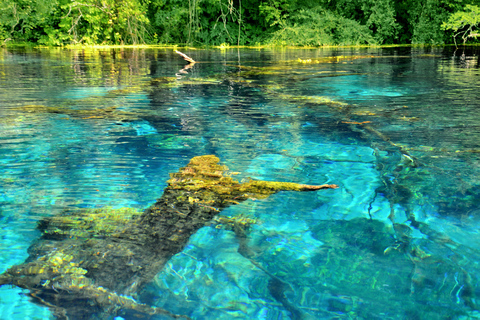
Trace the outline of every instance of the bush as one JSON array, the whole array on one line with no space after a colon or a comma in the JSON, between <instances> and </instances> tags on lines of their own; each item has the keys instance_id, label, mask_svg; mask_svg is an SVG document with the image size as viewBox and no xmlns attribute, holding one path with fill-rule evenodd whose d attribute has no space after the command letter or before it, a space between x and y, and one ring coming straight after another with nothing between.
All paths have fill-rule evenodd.
<instances>
[{"instance_id":1,"label":"bush","mask_svg":"<svg viewBox=\"0 0 480 320\"><path fill-rule=\"evenodd\" d=\"M367 26L362 25L357 22L332 13L332 12L318 8L308 10L302 9L291 15L291 17L285 22L280 30L274 32L270 42L274 44L288 45L309 46L342 45L353 45L374 44L378 43Z\"/></svg>"}]
</instances>

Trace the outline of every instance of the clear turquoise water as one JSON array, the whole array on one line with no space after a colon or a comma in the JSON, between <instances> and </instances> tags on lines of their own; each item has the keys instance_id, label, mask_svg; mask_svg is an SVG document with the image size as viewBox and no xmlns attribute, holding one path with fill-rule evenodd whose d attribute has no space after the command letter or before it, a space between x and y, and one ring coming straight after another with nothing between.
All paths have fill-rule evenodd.
<instances>
[{"instance_id":1,"label":"clear turquoise water","mask_svg":"<svg viewBox=\"0 0 480 320\"><path fill-rule=\"evenodd\" d=\"M29 246L39 235L35 229L38 219L59 213L67 207L147 207L162 194L169 172L174 172L194 156L213 153L241 177L315 184L336 183L341 188L314 193L280 193L263 200L245 202L221 212L225 216L246 215L258 220L250 229L248 242L263 270L240 254L234 233L225 228L205 227L195 234L183 252L173 257L164 270L137 297L141 301L198 319L470 319L480 317L477 308L479 269L480 161L480 66L478 49L424 48L274 50L188 50L188 54L199 62L184 75L178 72L186 63L170 50L142 49L65 50L61 49L0 49L0 272L25 260ZM22 289L4 287L0 289L0 319L46 319L51 317L48 308L31 303ZM273 276L286 283L283 293L290 308L278 300L268 285ZM355 55L362 57L314 63L323 57ZM48 113L30 104L59 109ZM110 117L101 111L116 106ZM297 59L313 59L313 63L301 63Z\"/></svg>"}]
</instances>

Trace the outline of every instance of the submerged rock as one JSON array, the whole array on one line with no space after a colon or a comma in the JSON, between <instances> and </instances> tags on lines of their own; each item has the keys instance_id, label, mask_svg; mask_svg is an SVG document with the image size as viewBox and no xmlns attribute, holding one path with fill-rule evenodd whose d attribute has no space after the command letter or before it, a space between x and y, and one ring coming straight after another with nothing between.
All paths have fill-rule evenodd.
<instances>
[{"instance_id":1,"label":"submerged rock","mask_svg":"<svg viewBox=\"0 0 480 320\"><path fill-rule=\"evenodd\" d=\"M209 224L216 214L225 208L251 198L261 199L280 191L312 191L338 187L334 185L321 185L315 186L284 182L275 182L251 180L241 183L235 180L226 172L229 168L218 164L219 160L215 155L193 157L187 166L172 174L162 197L152 206L142 213L129 209L114 209L108 208L68 212L42 220L38 227L43 236L29 248L29 257L24 263L8 269L0 278L0 285L10 284L30 290L30 296L40 303L49 306L58 319L104 319L118 315L122 316L129 315L146 317L157 314L164 314L174 318L189 318L185 316L173 314L166 310L142 304L134 300L136 292L147 283L151 282L172 256L183 250L191 235L204 226Z\"/></svg>"}]
</instances>

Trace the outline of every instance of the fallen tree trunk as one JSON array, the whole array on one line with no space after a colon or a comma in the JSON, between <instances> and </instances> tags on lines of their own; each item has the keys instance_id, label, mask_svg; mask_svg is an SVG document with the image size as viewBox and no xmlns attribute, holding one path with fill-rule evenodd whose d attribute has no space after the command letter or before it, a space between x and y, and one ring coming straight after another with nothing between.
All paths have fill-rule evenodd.
<instances>
[{"instance_id":1,"label":"fallen tree trunk","mask_svg":"<svg viewBox=\"0 0 480 320\"><path fill-rule=\"evenodd\" d=\"M75 211L68 211L58 216L42 219L38 227L42 233L40 239L29 248L29 257L24 263L8 269L0 278L0 285L10 284L29 290L31 296L41 303L50 307L58 319L106 319L116 315L130 315L145 316L157 314L164 314L174 318L189 318L182 315L175 315L164 309L152 307L135 301L135 294L142 286L151 281L171 257L181 251L189 241L190 236L202 227L208 225L214 216L225 208L248 199L261 199L280 191L313 191L338 187L334 185L320 185L314 186L285 182L251 181L240 183L227 174L228 167L217 164L219 159L212 155L193 157L187 166L172 174L161 198L152 206L142 213L129 209L113 209L109 208Z\"/></svg>"}]
</instances>

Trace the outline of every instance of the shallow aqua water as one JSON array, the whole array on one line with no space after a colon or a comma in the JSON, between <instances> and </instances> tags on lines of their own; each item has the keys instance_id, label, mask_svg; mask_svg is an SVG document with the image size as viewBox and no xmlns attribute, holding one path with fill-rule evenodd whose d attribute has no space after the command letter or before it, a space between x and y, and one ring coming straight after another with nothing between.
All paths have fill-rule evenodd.
<instances>
[{"instance_id":1,"label":"shallow aqua water","mask_svg":"<svg viewBox=\"0 0 480 320\"><path fill-rule=\"evenodd\" d=\"M66 50L60 49L0 49L0 272L27 259L29 246L40 235L35 229L38 219L60 213L67 207L95 208L104 206L146 208L159 198L169 176L196 155L215 154L232 170L241 173L236 177L288 181L310 184L336 183L341 188L313 193L279 193L264 200L248 201L220 213L228 216L245 215L258 220L248 232L248 245L256 255L255 263L238 253L238 240L233 232L218 225L202 228L137 297L140 301L197 319L464 319L480 317L476 307L479 291L480 159L480 65L478 48L455 51L451 48L329 49L293 50L193 50L186 52L199 62L186 73L179 73L186 63L171 50L143 49ZM44 319L51 317L48 308L31 303L24 290L0 287L0 319ZM286 284L276 295L270 285L273 277ZM341 58L317 61L332 56Z\"/></svg>"}]
</instances>

